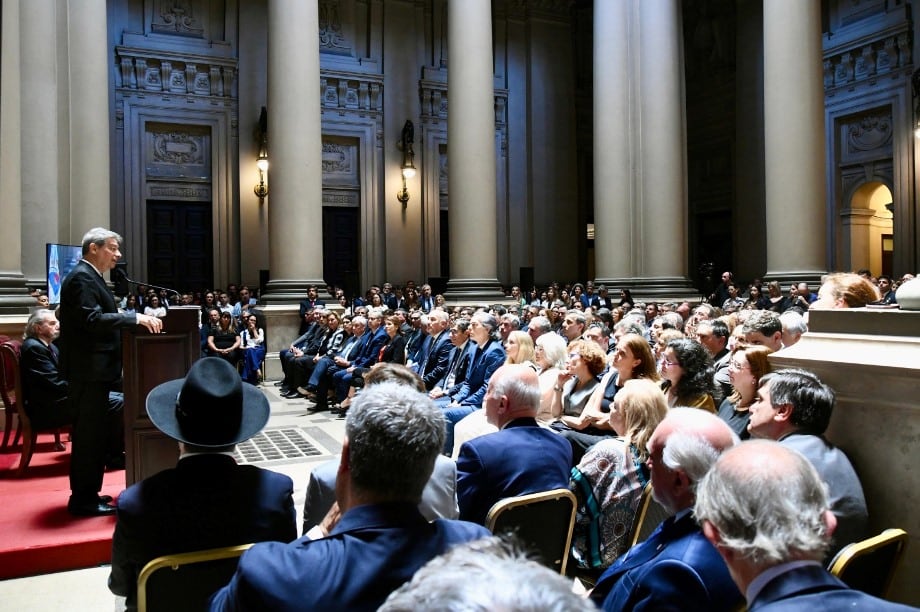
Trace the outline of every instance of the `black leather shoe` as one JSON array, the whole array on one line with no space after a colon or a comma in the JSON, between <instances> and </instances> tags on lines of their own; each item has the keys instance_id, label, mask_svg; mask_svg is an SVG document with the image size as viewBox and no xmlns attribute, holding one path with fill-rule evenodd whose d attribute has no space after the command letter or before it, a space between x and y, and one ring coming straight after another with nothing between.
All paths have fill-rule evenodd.
<instances>
[{"instance_id":1,"label":"black leather shoe","mask_svg":"<svg viewBox=\"0 0 920 612\"><path fill-rule=\"evenodd\" d=\"M315 405L307 408L307 412L312 414L328 410L327 404L315 404Z\"/></svg>"},{"instance_id":2,"label":"black leather shoe","mask_svg":"<svg viewBox=\"0 0 920 612\"><path fill-rule=\"evenodd\" d=\"M301 399L302 397L297 392L292 390L285 393L281 394L281 397L288 399Z\"/></svg>"},{"instance_id":3,"label":"black leather shoe","mask_svg":"<svg viewBox=\"0 0 920 612\"><path fill-rule=\"evenodd\" d=\"M108 495L99 495L98 498L100 504L109 504L113 501L113 497Z\"/></svg>"},{"instance_id":4,"label":"black leather shoe","mask_svg":"<svg viewBox=\"0 0 920 612\"><path fill-rule=\"evenodd\" d=\"M69 501L67 508L69 513L74 516L85 517L112 515L116 513L116 507L109 505L105 503L97 502L82 503L76 504Z\"/></svg>"}]
</instances>

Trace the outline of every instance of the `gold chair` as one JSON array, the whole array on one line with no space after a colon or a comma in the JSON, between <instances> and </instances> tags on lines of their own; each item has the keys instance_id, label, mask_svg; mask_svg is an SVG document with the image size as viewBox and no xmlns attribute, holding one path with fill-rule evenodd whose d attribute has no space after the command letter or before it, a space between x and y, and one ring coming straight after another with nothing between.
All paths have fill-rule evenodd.
<instances>
[{"instance_id":1,"label":"gold chair","mask_svg":"<svg viewBox=\"0 0 920 612\"><path fill-rule=\"evenodd\" d=\"M489 511L486 520L486 526L493 534L513 533L526 545L538 552L544 565L564 575L567 563L576 513L577 502L573 493L567 489L557 489L549 491L541 492L503 499L495 503Z\"/></svg>"},{"instance_id":2,"label":"gold chair","mask_svg":"<svg viewBox=\"0 0 920 612\"><path fill-rule=\"evenodd\" d=\"M138 575L137 598L137 612L197 612L207 609L207 602L214 593L229 582L235 571L240 557L252 544L242 545L169 555L156 558L147 563Z\"/></svg>"},{"instance_id":3,"label":"gold chair","mask_svg":"<svg viewBox=\"0 0 920 612\"><path fill-rule=\"evenodd\" d=\"M670 516L670 513L653 498L651 480L646 485L643 494L642 500L637 510L637 514L633 526L633 530L631 538L630 547L645 540L655 529L660 523Z\"/></svg>"},{"instance_id":4,"label":"gold chair","mask_svg":"<svg viewBox=\"0 0 920 612\"><path fill-rule=\"evenodd\" d=\"M837 577L850 587L886 600L893 579L906 547L908 536L907 532L901 529L886 529L880 534L861 541L849 544L840 550L831 561L828 566L830 573Z\"/></svg>"}]
</instances>

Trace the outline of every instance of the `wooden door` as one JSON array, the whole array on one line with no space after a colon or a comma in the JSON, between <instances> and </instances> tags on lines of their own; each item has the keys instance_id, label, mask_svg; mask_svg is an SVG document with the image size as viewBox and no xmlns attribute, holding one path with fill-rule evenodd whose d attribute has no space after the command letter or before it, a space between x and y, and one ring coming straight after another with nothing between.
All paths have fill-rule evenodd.
<instances>
[{"instance_id":1,"label":"wooden door","mask_svg":"<svg viewBox=\"0 0 920 612\"><path fill-rule=\"evenodd\" d=\"M147 280L151 283L175 289L182 292L213 287L213 260L211 204L207 202L187 202L151 201L147 204L147 235L148 255Z\"/></svg>"}]
</instances>

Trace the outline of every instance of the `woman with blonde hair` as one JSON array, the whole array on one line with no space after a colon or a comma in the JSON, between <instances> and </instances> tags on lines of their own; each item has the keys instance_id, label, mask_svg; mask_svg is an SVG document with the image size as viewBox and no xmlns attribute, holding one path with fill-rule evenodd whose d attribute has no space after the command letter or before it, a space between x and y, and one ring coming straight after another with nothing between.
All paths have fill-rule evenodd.
<instances>
[{"instance_id":1,"label":"woman with blonde hair","mask_svg":"<svg viewBox=\"0 0 920 612\"><path fill-rule=\"evenodd\" d=\"M532 367L536 372L539 368L535 363L535 350L533 340L528 333L518 330L510 332L505 343L506 359L505 364L523 364Z\"/></svg>"},{"instance_id":2,"label":"woman with blonde hair","mask_svg":"<svg viewBox=\"0 0 920 612\"><path fill-rule=\"evenodd\" d=\"M755 399L760 379L773 370L767 356L773 351L769 347L760 345L738 345L732 352L729 364L729 377L733 390L732 394L725 398L720 405L717 413L719 417L729 425L742 440L750 437L747 427L750 416L749 408Z\"/></svg>"},{"instance_id":3,"label":"woman with blonde hair","mask_svg":"<svg viewBox=\"0 0 920 612\"><path fill-rule=\"evenodd\" d=\"M880 300L880 295L877 288L867 279L856 274L848 273L837 273L827 276L818 293L818 300L811 304L810 309L828 309L859 308Z\"/></svg>"},{"instance_id":4,"label":"woman with blonde hair","mask_svg":"<svg viewBox=\"0 0 920 612\"><path fill-rule=\"evenodd\" d=\"M653 431L666 415L668 408L664 395L654 380L641 378L627 381L615 397L609 416L610 425L620 435L599 442L590 448L576 467L572 471L570 487L578 499L578 507L571 552L574 559L580 568L599 573L626 551L643 491L650 477L646 463L648 459L647 445Z\"/></svg>"},{"instance_id":5,"label":"woman with blonde hair","mask_svg":"<svg viewBox=\"0 0 920 612\"><path fill-rule=\"evenodd\" d=\"M548 425L553 421L552 408L555 392L553 388L557 383L558 375L566 360L566 344L564 338L555 333L544 333L537 338L535 344L535 362L538 367L538 377L541 394L540 408L536 417L539 424Z\"/></svg>"}]
</instances>

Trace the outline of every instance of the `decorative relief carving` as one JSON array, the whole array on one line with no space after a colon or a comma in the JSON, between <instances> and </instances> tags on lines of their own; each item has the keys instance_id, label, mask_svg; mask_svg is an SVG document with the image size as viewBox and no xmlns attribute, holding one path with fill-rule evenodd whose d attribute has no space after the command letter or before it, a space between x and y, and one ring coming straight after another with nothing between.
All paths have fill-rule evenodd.
<instances>
[{"instance_id":1,"label":"decorative relief carving","mask_svg":"<svg viewBox=\"0 0 920 612\"><path fill-rule=\"evenodd\" d=\"M354 146L344 146L337 143L323 142L322 147L322 170L324 174L354 174L353 162Z\"/></svg>"},{"instance_id":2,"label":"decorative relief carving","mask_svg":"<svg viewBox=\"0 0 920 612\"><path fill-rule=\"evenodd\" d=\"M116 84L117 88L149 91L166 92L191 96L203 96L234 97L232 89L237 75L235 60L216 60L199 56L182 59L155 55L148 51L123 47L116 47L119 80Z\"/></svg>"},{"instance_id":3,"label":"decorative relief carving","mask_svg":"<svg viewBox=\"0 0 920 612\"><path fill-rule=\"evenodd\" d=\"M321 102L324 108L350 109L357 111L361 114L382 112L382 78L361 75L339 74L328 71L322 71L320 80Z\"/></svg>"},{"instance_id":4,"label":"decorative relief carving","mask_svg":"<svg viewBox=\"0 0 920 612\"><path fill-rule=\"evenodd\" d=\"M169 186L149 185L149 195L154 198L175 199L185 199L206 200L210 200L210 188L206 186Z\"/></svg>"},{"instance_id":5,"label":"decorative relief carving","mask_svg":"<svg viewBox=\"0 0 920 612\"><path fill-rule=\"evenodd\" d=\"M323 189L322 194L322 205L356 207L360 206L360 194L356 191L347 191Z\"/></svg>"},{"instance_id":6,"label":"decorative relief carving","mask_svg":"<svg viewBox=\"0 0 920 612\"><path fill-rule=\"evenodd\" d=\"M901 69L909 72L912 66L912 40L909 32L895 33L836 53L824 55L824 85L826 90L867 80L871 81L878 76Z\"/></svg>"},{"instance_id":7,"label":"decorative relief carving","mask_svg":"<svg viewBox=\"0 0 920 612\"><path fill-rule=\"evenodd\" d=\"M446 83L425 80L421 82L420 96L422 109L421 114L423 122L438 123L447 119L448 107L448 93ZM496 129L505 131L507 124L507 109L508 91L503 89L496 89L494 93L494 108Z\"/></svg>"},{"instance_id":8,"label":"decorative relief carving","mask_svg":"<svg viewBox=\"0 0 920 612\"><path fill-rule=\"evenodd\" d=\"M321 51L331 53L346 55L351 54L352 47L348 42L343 32L338 0L320 0L318 9L319 25L319 39Z\"/></svg>"},{"instance_id":9,"label":"decorative relief carving","mask_svg":"<svg viewBox=\"0 0 920 612\"><path fill-rule=\"evenodd\" d=\"M892 137L892 118L890 114L872 115L863 117L848 125L846 131L848 152L850 153L870 151L891 145Z\"/></svg>"},{"instance_id":10,"label":"decorative relief carving","mask_svg":"<svg viewBox=\"0 0 920 612\"><path fill-rule=\"evenodd\" d=\"M162 164L187 165L200 165L204 162L202 136L181 132L162 132L153 134L153 161Z\"/></svg>"},{"instance_id":11,"label":"decorative relief carving","mask_svg":"<svg viewBox=\"0 0 920 612\"><path fill-rule=\"evenodd\" d=\"M158 0L151 22L151 30L158 33L175 34L200 38L204 38L204 28L200 21L195 15L195 7L201 3L188 0Z\"/></svg>"}]
</instances>

